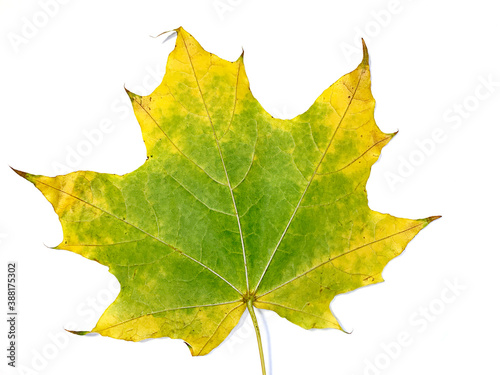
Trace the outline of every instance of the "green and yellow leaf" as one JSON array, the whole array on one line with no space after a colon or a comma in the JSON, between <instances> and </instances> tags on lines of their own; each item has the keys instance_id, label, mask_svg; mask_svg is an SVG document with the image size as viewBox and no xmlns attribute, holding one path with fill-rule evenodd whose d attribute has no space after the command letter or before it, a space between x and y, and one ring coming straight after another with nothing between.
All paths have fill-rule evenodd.
<instances>
[{"instance_id":1,"label":"green and yellow leaf","mask_svg":"<svg viewBox=\"0 0 500 375\"><path fill-rule=\"evenodd\" d=\"M270 310L304 328L341 328L328 306L336 295L382 281L382 271L387 263L402 252L410 240L435 217L417 220L405 219L372 211L368 206L366 184L372 166L393 135L381 132L374 120L374 101L370 88L370 73L366 48L361 65L326 89L306 112L290 120L280 120L269 115L252 95L242 57L231 63L205 51L191 35L179 27L175 49L169 57L163 81L151 95L141 96L128 92L147 147L147 159L140 168L123 176L85 171L52 177L17 172L35 185L52 204L61 221L65 239L55 248L68 250L105 265L120 282L121 293L103 314L92 331L114 338L135 341L166 336L186 340L193 355L204 355L219 345L236 325L248 305Z\"/></svg>"}]
</instances>

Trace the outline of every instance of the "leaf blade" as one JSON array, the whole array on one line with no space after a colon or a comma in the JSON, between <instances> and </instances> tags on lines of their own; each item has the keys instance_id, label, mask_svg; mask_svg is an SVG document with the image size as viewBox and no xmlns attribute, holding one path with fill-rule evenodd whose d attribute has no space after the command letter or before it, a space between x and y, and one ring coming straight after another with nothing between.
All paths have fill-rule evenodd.
<instances>
[{"instance_id":1,"label":"leaf blade","mask_svg":"<svg viewBox=\"0 0 500 375\"><path fill-rule=\"evenodd\" d=\"M142 132L148 156L144 164L136 170L123 176L84 171L53 177L38 176L15 171L34 184L52 204L63 227L64 239L56 248L68 250L105 265L120 282L121 292L101 317L92 331L105 336L135 341L156 337L180 338L187 342L193 355L204 355L220 344L237 324L247 305L270 310L304 328L342 328L328 306L335 296L363 286L383 281L381 274L387 263L402 252L412 238L435 218L415 220L398 218L369 209L366 186L371 167L394 134L385 134L376 126L367 49L363 41L364 57L359 66L326 89L306 112L290 120L275 119L264 110L251 92L242 56L234 62L224 60L204 50L190 34L178 28L176 47L169 57L163 82L148 96L139 96L127 91Z\"/></svg>"}]
</instances>

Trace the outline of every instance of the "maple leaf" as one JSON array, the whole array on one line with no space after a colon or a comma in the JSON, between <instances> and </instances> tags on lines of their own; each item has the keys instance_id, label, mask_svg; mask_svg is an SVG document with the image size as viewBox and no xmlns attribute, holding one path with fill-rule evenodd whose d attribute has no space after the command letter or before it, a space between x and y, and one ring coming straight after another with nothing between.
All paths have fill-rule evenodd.
<instances>
[{"instance_id":1,"label":"maple leaf","mask_svg":"<svg viewBox=\"0 0 500 375\"><path fill-rule=\"evenodd\" d=\"M417 220L404 219L372 211L369 207L365 188L371 167L393 135L381 132L374 121L374 101L370 89L370 74L366 46L361 64L324 91L306 112L290 120L275 119L265 111L251 93L242 56L234 62L229 62L205 51L191 35L179 27L175 48L169 57L163 81L151 95L141 96L128 92L146 144L148 158L140 168L122 176L83 170L52 178L15 171L34 184L52 204L63 226L64 240L55 248L68 250L105 265L120 282L120 294L100 318L92 332L115 338L135 341L166 336L186 341L193 355L205 355L224 340L248 307L263 355L254 308L268 309L304 328L342 328L328 307L334 296L383 280L381 274L386 264L402 252L409 241L435 217Z\"/></svg>"}]
</instances>

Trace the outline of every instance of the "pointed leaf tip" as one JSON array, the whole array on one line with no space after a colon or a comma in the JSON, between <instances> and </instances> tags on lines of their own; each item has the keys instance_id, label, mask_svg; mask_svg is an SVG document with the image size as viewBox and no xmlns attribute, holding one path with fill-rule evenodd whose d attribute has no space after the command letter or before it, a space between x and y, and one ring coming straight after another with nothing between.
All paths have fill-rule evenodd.
<instances>
[{"instance_id":1,"label":"pointed leaf tip","mask_svg":"<svg viewBox=\"0 0 500 375\"><path fill-rule=\"evenodd\" d=\"M134 93L130 91L124 86L124 89L132 102L135 98L141 97L141 96Z\"/></svg>"},{"instance_id":2,"label":"pointed leaf tip","mask_svg":"<svg viewBox=\"0 0 500 375\"><path fill-rule=\"evenodd\" d=\"M14 169L16 168L10 167L12 170L20 176L24 178L28 178L26 177L27 175L27 173L19 170Z\"/></svg>"},{"instance_id":3,"label":"pointed leaf tip","mask_svg":"<svg viewBox=\"0 0 500 375\"><path fill-rule=\"evenodd\" d=\"M396 131L392 133L388 133L388 136L392 138L391 139L395 137L399 132L399 130Z\"/></svg>"},{"instance_id":4,"label":"pointed leaf tip","mask_svg":"<svg viewBox=\"0 0 500 375\"><path fill-rule=\"evenodd\" d=\"M363 53L363 59L361 63L364 66L368 66L369 64L369 56L367 47L365 42L363 38L360 40L362 41Z\"/></svg>"},{"instance_id":5,"label":"pointed leaf tip","mask_svg":"<svg viewBox=\"0 0 500 375\"><path fill-rule=\"evenodd\" d=\"M196 354L193 347L188 342L184 341L184 343L188 348L191 354L192 357L200 355L198 354L200 353Z\"/></svg>"},{"instance_id":6,"label":"pointed leaf tip","mask_svg":"<svg viewBox=\"0 0 500 375\"><path fill-rule=\"evenodd\" d=\"M441 218L443 216L439 215L437 216L432 216L426 219L428 223L430 223L436 220Z\"/></svg>"}]
</instances>

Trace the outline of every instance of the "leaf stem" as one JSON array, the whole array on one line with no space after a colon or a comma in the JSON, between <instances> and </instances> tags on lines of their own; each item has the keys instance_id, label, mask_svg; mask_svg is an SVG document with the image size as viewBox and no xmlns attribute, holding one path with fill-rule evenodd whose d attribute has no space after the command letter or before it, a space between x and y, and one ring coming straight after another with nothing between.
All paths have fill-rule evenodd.
<instances>
[{"instance_id":1,"label":"leaf stem","mask_svg":"<svg viewBox=\"0 0 500 375\"><path fill-rule=\"evenodd\" d=\"M260 331L256 315L254 310L253 303L253 302L250 298L246 303L253 323L256 334L258 345L261 363L262 371L262 375L266 375L265 362L263 349Z\"/></svg>"}]
</instances>

